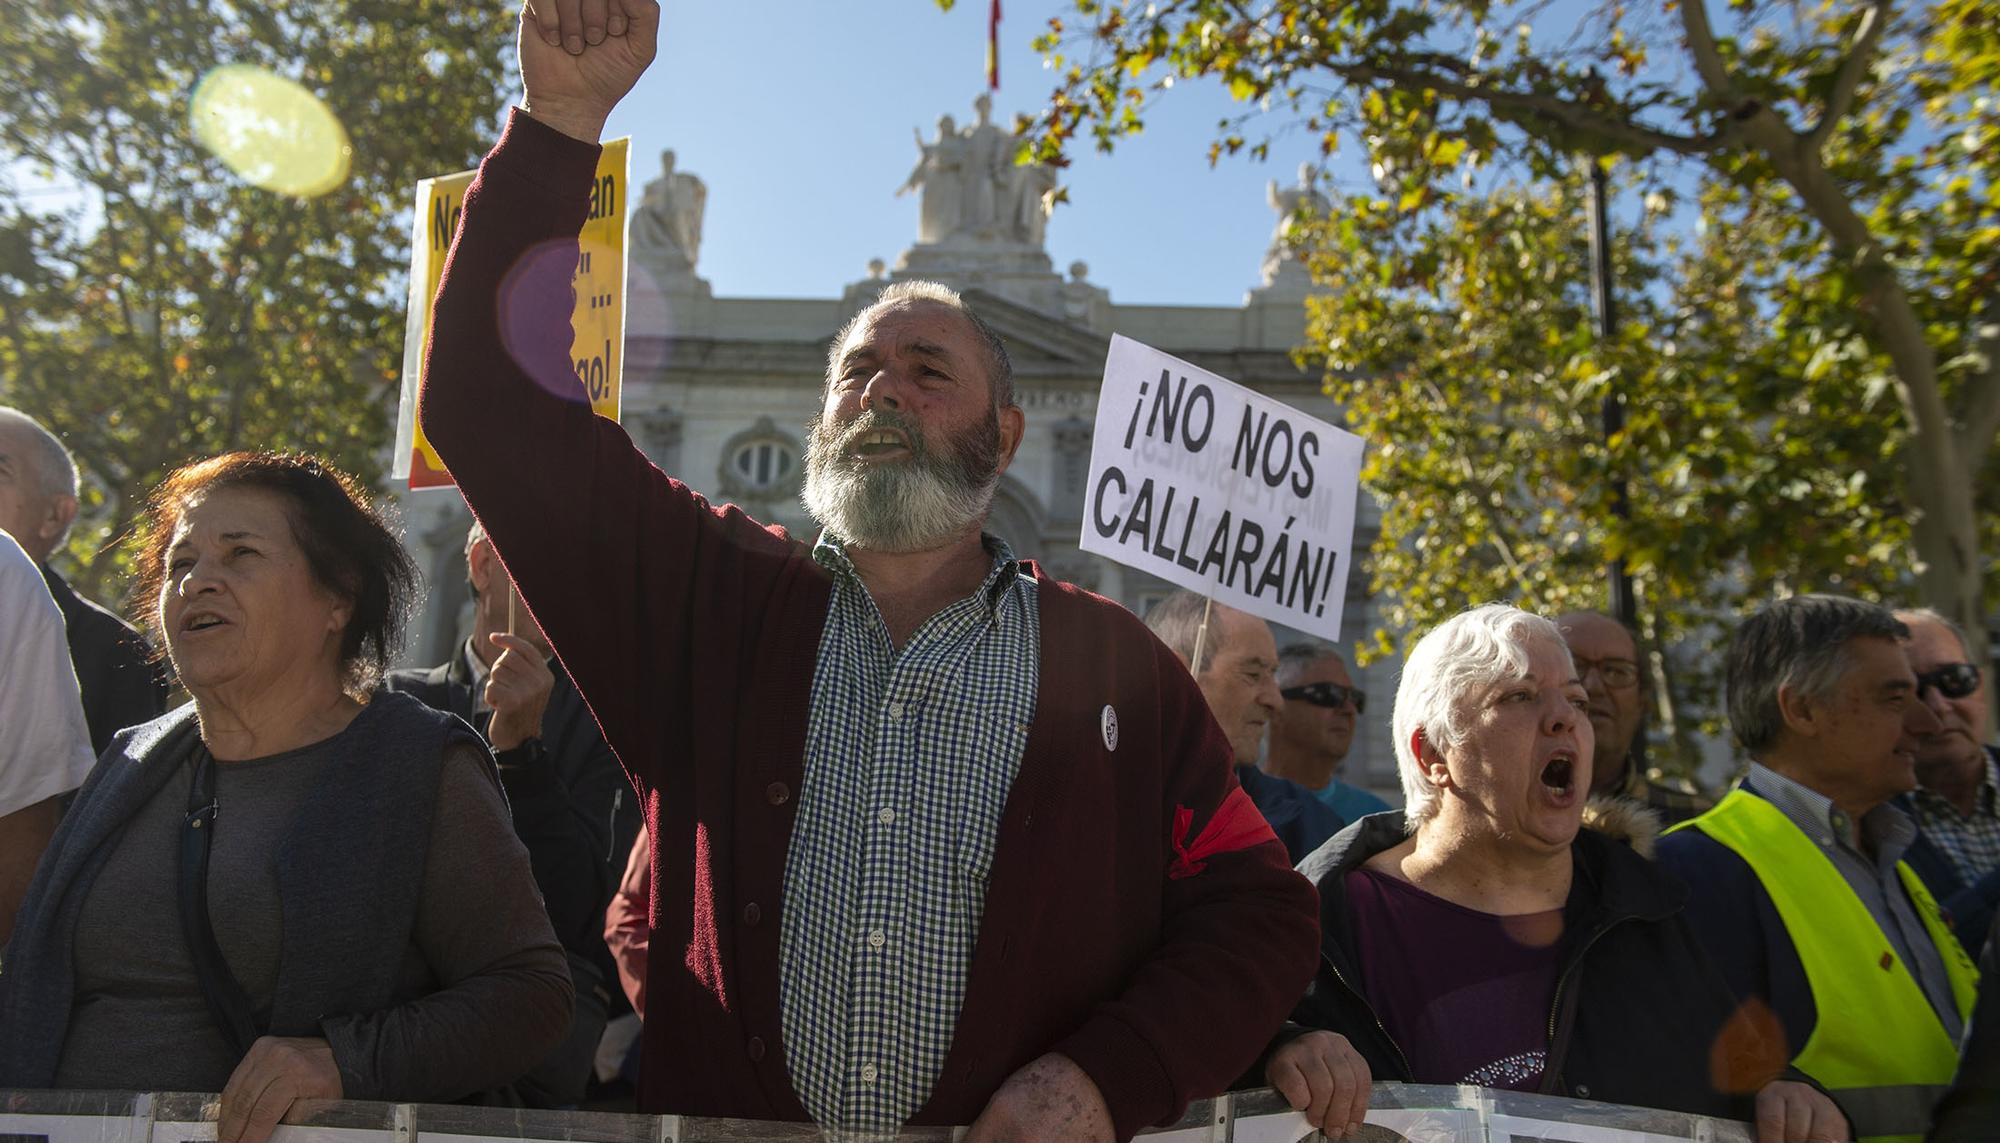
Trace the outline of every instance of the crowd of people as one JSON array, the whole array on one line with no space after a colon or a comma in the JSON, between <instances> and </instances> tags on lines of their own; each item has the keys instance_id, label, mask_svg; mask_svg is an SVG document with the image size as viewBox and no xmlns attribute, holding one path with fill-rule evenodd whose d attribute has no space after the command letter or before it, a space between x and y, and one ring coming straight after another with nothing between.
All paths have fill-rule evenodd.
<instances>
[{"instance_id":1,"label":"crowd of people","mask_svg":"<svg viewBox=\"0 0 2000 1143\"><path fill-rule=\"evenodd\" d=\"M1185 592L1139 616L1048 574L982 530L993 492L1026 432L1003 339L945 286L899 281L833 336L803 495L822 531L795 539L664 475L586 401L572 371L568 267L535 252L573 243L587 212L602 123L655 53L653 0L545 0L522 15L523 99L469 192L433 316L420 415L478 520L465 543L473 629L443 664L391 672L419 580L384 508L353 479L306 455L237 452L183 466L152 492L136 562L144 634L80 598L48 565L77 511L76 470L58 436L22 410L0 410L0 1087L219 1091L220 1143L259 1143L298 1100L334 1098L577 1107L633 1056L640 1111L818 1123L836 1136L889 1136L906 1124L969 1124L968 1140L1124 1139L1226 1089L1271 1085L1330 1137L1354 1132L1379 1081L1477 1085L1752 1120L1760 1142L2000 1138L2000 988L1976 969L2000 895L2000 787L1983 666L1944 616L1820 594L1769 601L1732 632L1724 699L1748 775L1716 801L1653 779L1642 762L1647 668L1633 633L1608 616L1473 606L1414 641L1385 712L1330 645L1279 645L1264 620ZM1356 734L1385 724L1398 761L1400 810L1339 777ZM507 426L537 425L538 464L522 465Z\"/></svg>"}]
</instances>

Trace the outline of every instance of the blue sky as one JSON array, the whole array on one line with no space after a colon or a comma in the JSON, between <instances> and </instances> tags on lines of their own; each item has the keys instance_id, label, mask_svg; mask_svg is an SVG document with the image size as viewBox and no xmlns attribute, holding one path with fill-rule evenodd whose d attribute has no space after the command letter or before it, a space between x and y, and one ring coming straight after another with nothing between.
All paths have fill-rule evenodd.
<instances>
[{"instance_id":1,"label":"blue sky","mask_svg":"<svg viewBox=\"0 0 2000 1143\"><path fill-rule=\"evenodd\" d=\"M765 0L754 5L666 0L659 57L608 125L607 137L632 135L635 186L657 175L659 151L674 148L679 168L703 178L709 193L699 270L720 296L835 296L877 256L892 264L917 235L917 198L894 195L918 160L912 129L931 134L940 113L970 123L974 96L984 89L985 0L962 0L948 13L929 0ZM1056 209L1046 246L1059 272L1079 258L1117 303L1237 304L1258 279L1258 267L1276 218L1264 200L1266 180L1292 183L1299 162L1313 158L1314 144L1302 135L1275 146L1269 163L1227 157L1212 171L1205 156L1217 120L1237 107L1212 83L1181 85L1149 118L1147 132L1106 157L1085 146L1063 177L1073 201ZM1004 0L1000 89L993 98L996 122L1036 109L1055 83L1028 44L1065 5L1055 0Z\"/></svg>"}]
</instances>

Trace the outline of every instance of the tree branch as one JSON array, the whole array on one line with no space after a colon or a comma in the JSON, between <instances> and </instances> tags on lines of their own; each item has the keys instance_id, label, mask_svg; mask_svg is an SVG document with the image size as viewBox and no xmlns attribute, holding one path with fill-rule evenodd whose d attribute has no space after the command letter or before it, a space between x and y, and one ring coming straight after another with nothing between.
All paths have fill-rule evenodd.
<instances>
[{"instance_id":1,"label":"tree branch","mask_svg":"<svg viewBox=\"0 0 2000 1143\"><path fill-rule=\"evenodd\" d=\"M1704 86L1728 107L1740 103L1740 94L1718 49L1706 9L1706 0L1683 0L1678 6L1681 12L1684 39Z\"/></svg>"},{"instance_id":2,"label":"tree branch","mask_svg":"<svg viewBox=\"0 0 2000 1143\"><path fill-rule=\"evenodd\" d=\"M1329 64L1331 70L1354 83L1384 81L1406 88L1428 88L1462 101L1486 103L1489 107L1517 109L1534 113L1569 128L1603 136L1647 151L1664 150L1686 155L1707 155L1726 145L1733 130L1728 127L1706 136L1691 136L1653 129L1590 109L1562 97L1472 85L1431 72L1384 65L1360 64Z\"/></svg>"},{"instance_id":3,"label":"tree branch","mask_svg":"<svg viewBox=\"0 0 2000 1143\"><path fill-rule=\"evenodd\" d=\"M1842 63L1817 124L1809 133L1808 144L1815 150L1821 149L1843 118L1851 111L1858 84L1871 68L1877 49L1890 21L1890 0L1880 0L1866 7L1861 16L1861 22L1848 55Z\"/></svg>"}]
</instances>

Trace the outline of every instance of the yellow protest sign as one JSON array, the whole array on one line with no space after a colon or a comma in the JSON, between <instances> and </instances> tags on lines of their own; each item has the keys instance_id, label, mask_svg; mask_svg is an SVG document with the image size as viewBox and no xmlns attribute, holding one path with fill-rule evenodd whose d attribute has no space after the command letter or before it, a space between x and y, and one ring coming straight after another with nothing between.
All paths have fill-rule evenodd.
<instances>
[{"instance_id":1,"label":"yellow protest sign","mask_svg":"<svg viewBox=\"0 0 2000 1143\"><path fill-rule=\"evenodd\" d=\"M579 236L580 251L574 279L576 307L572 315L571 361L596 413L617 421L621 412L624 327L626 308L626 206L629 188L629 137L605 142L590 193L590 211ZM430 308L458 222L464 195L477 172L468 171L421 180L417 188L404 362L393 477L407 480L410 488L451 487L454 483L416 421L416 401L429 326Z\"/></svg>"}]
</instances>

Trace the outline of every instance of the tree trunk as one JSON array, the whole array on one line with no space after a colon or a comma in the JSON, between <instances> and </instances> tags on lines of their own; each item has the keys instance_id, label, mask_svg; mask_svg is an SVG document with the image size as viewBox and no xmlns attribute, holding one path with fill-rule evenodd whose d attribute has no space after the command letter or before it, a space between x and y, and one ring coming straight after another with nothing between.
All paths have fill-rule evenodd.
<instances>
[{"instance_id":1,"label":"tree trunk","mask_svg":"<svg viewBox=\"0 0 2000 1143\"><path fill-rule=\"evenodd\" d=\"M1941 488L1927 480L1933 475L1926 466L1913 462L1906 467L1909 499L1913 508L1912 547L1923 568L1918 577L1921 602L1957 622L1966 634L1968 659L1990 676L1992 663L1984 596L1984 565L1980 553L1971 472L1960 473L1961 479L1947 479ZM1988 686L1989 703L2000 701L2000 686ZM1913 438L1907 449L1913 451L1923 446L1921 438Z\"/></svg>"}]
</instances>

